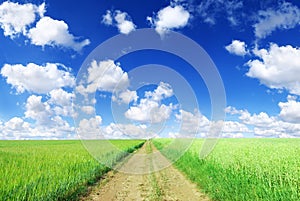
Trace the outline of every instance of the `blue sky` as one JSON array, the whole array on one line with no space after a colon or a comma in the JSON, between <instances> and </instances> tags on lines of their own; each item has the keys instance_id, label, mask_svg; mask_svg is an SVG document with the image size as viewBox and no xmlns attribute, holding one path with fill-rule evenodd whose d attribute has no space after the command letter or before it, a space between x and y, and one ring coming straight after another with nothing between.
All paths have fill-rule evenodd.
<instances>
[{"instance_id":1,"label":"blue sky","mask_svg":"<svg viewBox=\"0 0 300 201\"><path fill-rule=\"evenodd\" d=\"M0 139L57 139L76 138L76 133L85 137L103 136L107 138L162 137L186 137L190 136L205 137L213 121L210 94L203 80L189 63L175 55L160 51L146 50L125 54L118 59L106 58L97 58L86 61L87 56L103 42L119 34L129 37L144 28L152 28L163 44L174 31L193 40L205 50L213 61L222 79L226 94L225 116L221 137L300 137L300 6L299 1L219 0L200 1L195 0L159 1L101 1L95 0L87 2L55 1L0 1L0 89L1 93L0 106ZM185 100L179 98L186 92L196 96L194 100L191 95ZM142 65L149 74L136 71ZM83 70L79 71L84 62L88 62ZM155 75L155 69L165 73Z\"/></svg>"}]
</instances>

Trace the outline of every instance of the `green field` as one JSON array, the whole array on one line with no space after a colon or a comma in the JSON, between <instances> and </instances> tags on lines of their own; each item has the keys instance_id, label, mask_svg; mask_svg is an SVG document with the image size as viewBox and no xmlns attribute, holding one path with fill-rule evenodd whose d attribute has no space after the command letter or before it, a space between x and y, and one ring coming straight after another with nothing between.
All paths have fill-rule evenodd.
<instances>
[{"instance_id":1,"label":"green field","mask_svg":"<svg viewBox=\"0 0 300 201\"><path fill-rule=\"evenodd\" d=\"M280 200L289 201L293 200L300 201L300 139L220 139L217 145L213 151L206 159L199 160L199 150L202 146L203 140L195 140L192 145L188 150L175 164L177 168L186 174L189 179L195 183L214 200L234 200L238 201L245 200L266 200L271 201ZM153 141L157 148L161 149L170 143L170 139L160 139ZM172 159L177 152L167 148L166 151L162 151L165 156ZM177 145L173 147L178 147L178 143Z\"/></svg>"},{"instance_id":2,"label":"green field","mask_svg":"<svg viewBox=\"0 0 300 201\"><path fill-rule=\"evenodd\" d=\"M73 141L0 141L0 200L73 200L86 191L88 185L95 183L103 174L110 169L101 164L89 154L79 141ZM112 140L111 143L120 150L106 151L104 156L101 152L96 157L101 157L113 164L122 159L128 152L132 152L143 144L144 140ZM100 143L94 143L96 146ZM96 141L89 141L92 143Z\"/></svg>"},{"instance_id":3,"label":"green field","mask_svg":"<svg viewBox=\"0 0 300 201\"><path fill-rule=\"evenodd\" d=\"M213 200L288 200L300 201L300 139L220 139L212 153L204 159L198 159L199 151L204 140L195 140L191 146L174 165L182 172ZM0 141L0 200L73 200L86 192L88 186L95 183L109 168L99 163L82 145L80 141ZM92 141L85 141L84 145L89 146L95 157L111 166L119 162L128 152L132 152L143 144L143 140L114 140L110 141L117 149L112 150L108 143ZM154 139L153 143L164 155L172 160L178 158L181 144L186 146L186 142L177 140L174 144L171 139Z\"/></svg>"}]
</instances>

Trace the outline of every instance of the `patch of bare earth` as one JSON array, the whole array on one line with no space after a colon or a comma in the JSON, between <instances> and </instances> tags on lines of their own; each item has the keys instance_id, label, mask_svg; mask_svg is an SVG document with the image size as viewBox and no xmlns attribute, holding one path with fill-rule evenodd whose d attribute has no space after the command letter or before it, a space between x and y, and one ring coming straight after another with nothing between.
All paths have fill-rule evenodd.
<instances>
[{"instance_id":1,"label":"patch of bare earth","mask_svg":"<svg viewBox=\"0 0 300 201\"><path fill-rule=\"evenodd\" d=\"M176 169L169 162L150 142L146 142L142 148L140 149L122 165L118 169L118 171L110 171L100 183L98 187L93 189L88 197L82 198L82 200L120 201L145 200L180 201L207 201L210 199L205 195L198 191L197 187L189 181Z\"/></svg>"}]
</instances>

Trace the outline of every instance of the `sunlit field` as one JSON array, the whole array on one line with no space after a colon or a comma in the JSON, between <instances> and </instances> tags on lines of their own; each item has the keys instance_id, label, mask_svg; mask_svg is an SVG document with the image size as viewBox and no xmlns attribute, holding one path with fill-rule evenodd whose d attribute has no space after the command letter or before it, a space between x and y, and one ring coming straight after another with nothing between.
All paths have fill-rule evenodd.
<instances>
[{"instance_id":1,"label":"sunlit field","mask_svg":"<svg viewBox=\"0 0 300 201\"><path fill-rule=\"evenodd\" d=\"M0 200L73 200L86 191L88 185L95 183L101 176L110 169L101 164L89 154L79 141L73 141L0 141ZM128 152L132 152L145 142L141 140L114 140L109 142L119 148L109 153L106 150L104 157L113 164L121 160ZM102 156L101 153L97 155Z\"/></svg>"},{"instance_id":2,"label":"sunlit field","mask_svg":"<svg viewBox=\"0 0 300 201\"><path fill-rule=\"evenodd\" d=\"M174 165L188 176L187 177L194 182L214 200L296 200L300 200L300 139L220 139L212 153L206 158L202 160L199 159L199 150L202 146L203 140L195 140L192 145L188 150ZM160 149L170 143L170 139L162 139L158 140L154 140L154 144ZM168 158L172 158L174 153L169 150L167 152L163 152Z\"/></svg>"}]
</instances>

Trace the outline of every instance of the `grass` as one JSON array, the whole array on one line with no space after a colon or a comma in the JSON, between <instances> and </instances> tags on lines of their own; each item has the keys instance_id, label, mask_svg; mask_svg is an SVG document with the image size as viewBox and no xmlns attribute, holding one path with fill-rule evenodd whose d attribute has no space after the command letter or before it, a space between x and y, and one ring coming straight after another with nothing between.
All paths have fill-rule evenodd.
<instances>
[{"instance_id":1,"label":"grass","mask_svg":"<svg viewBox=\"0 0 300 201\"><path fill-rule=\"evenodd\" d=\"M188 150L175 164L176 167L186 174L188 178L194 182L214 200L279 200L296 201L300 200L300 139L221 139L211 154L205 159L199 159L199 151L204 140L196 140ZM164 150L165 144L170 143L169 140L163 139L154 141L155 146L159 149ZM170 158L173 157L171 153L161 151L163 154Z\"/></svg>"},{"instance_id":2,"label":"grass","mask_svg":"<svg viewBox=\"0 0 300 201\"><path fill-rule=\"evenodd\" d=\"M74 200L78 199L78 195L84 193L89 185L94 183L105 173L110 169L101 164L94 158L90 155L82 145L80 141L72 140L74 141L0 141L0 200ZM119 151L114 151L97 154L97 160L101 157L113 164L120 160L129 152L133 151L142 145L145 142L141 140L115 140L110 142L115 146L118 147Z\"/></svg>"}]
</instances>

